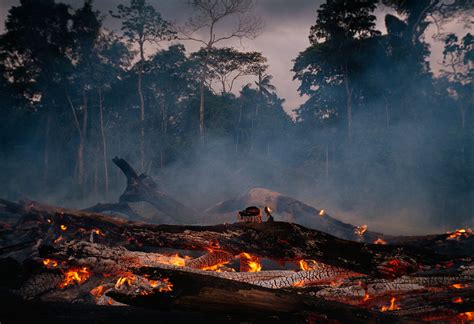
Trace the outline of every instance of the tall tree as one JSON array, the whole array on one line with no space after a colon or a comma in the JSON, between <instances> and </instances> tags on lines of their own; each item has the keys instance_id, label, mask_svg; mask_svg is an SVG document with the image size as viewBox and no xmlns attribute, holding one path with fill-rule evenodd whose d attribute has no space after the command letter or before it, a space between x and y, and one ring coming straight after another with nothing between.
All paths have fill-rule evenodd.
<instances>
[{"instance_id":1,"label":"tall tree","mask_svg":"<svg viewBox=\"0 0 474 324\"><path fill-rule=\"evenodd\" d=\"M112 16L122 20L122 28L124 35L131 44L138 46L139 54L139 60L136 67L137 73L137 88L140 105L140 150L141 170L144 171L145 149L145 102L142 83L143 73L143 68L145 61L145 46L150 43L156 44L162 41L175 38L175 33L171 26L152 5L147 4L145 0L131 0L129 6L119 5L117 13L110 12Z\"/></svg>"},{"instance_id":2,"label":"tall tree","mask_svg":"<svg viewBox=\"0 0 474 324\"><path fill-rule=\"evenodd\" d=\"M254 6L253 0L193 0L191 3L195 12L195 14L180 31L183 39L197 42L201 44L206 54L203 58L201 63L202 65L200 81L199 127L200 138L204 138L205 124L204 118L205 114L205 87L207 78L209 71L209 55L212 49L218 44L224 41L236 38L242 39L247 38L252 39L257 37L262 27L261 21L252 14ZM223 22L231 18L235 18L236 24L229 32L223 31L219 31ZM207 36L201 37L202 33Z\"/></svg>"},{"instance_id":3,"label":"tall tree","mask_svg":"<svg viewBox=\"0 0 474 324\"><path fill-rule=\"evenodd\" d=\"M89 93L93 87L93 62L96 60L95 45L99 35L102 23L98 12L93 10L91 0L84 1L83 7L75 11L72 17L72 26L71 31L73 39L73 52L75 64L75 72L74 74L81 99L81 106L79 112L68 93L68 99L72 112L79 137L79 141L77 155L77 176L79 185L82 186L84 196L86 191L85 180L86 175L85 156L85 149L87 138L89 109L88 100Z\"/></svg>"},{"instance_id":4,"label":"tall tree","mask_svg":"<svg viewBox=\"0 0 474 324\"><path fill-rule=\"evenodd\" d=\"M13 6L9 11L5 24L6 34L2 35L5 52L6 75L13 82L18 90L22 92L21 97L26 99L41 115L42 122L42 129L44 130L43 177L46 182L49 178L51 154L55 129L59 127L59 121L67 104L64 94L64 87L68 82L68 75L72 68L70 54L72 45L72 35L70 29L71 17L68 6L62 3L57 3L53 0L21 0L19 6Z\"/></svg>"},{"instance_id":5,"label":"tall tree","mask_svg":"<svg viewBox=\"0 0 474 324\"><path fill-rule=\"evenodd\" d=\"M298 56L294 66L295 78L301 80L300 93L312 96L325 96L324 92L330 88L338 89L342 87L346 98L346 105L347 131L349 140L352 140L352 124L354 89L353 80L363 66L360 61L367 39L380 34L375 28L376 17L373 13L377 5L377 0L361 1L337 0L329 0L318 9L316 24L311 29L309 38L312 45Z\"/></svg>"},{"instance_id":6,"label":"tall tree","mask_svg":"<svg viewBox=\"0 0 474 324\"><path fill-rule=\"evenodd\" d=\"M445 40L445 45L443 53L443 65L448 69L442 71L443 75L448 78L450 82L448 90L455 99L459 107L460 113L460 124L462 129L465 130L466 116L466 109L474 104L474 84L473 80L474 76L474 36L468 32L461 40L454 34L449 34Z\"/></svg>"},{"instance_id":7,"label":"tall tree","mask_svg":"<svg viewBox=\"0 0 474 324\"><path fill-rule=\"evenodd\" d=\"M259 71L261 71L267 59L258 52L241 52L233 48L226 47L224 48L213 48L209 51L202 48L197 52L192 54L191 57L200 61L207 60L208 63L207 68L207 81L210 88L212 88L212 80L216 80L220 85L222 94L229 92L231 92L237 79L251 75L258 75Z\"/></svg>"},{"instance_id":8,"label":"tall tree","mask_svg":"<svg viewBox=\"0 0 474 324\"><path fill-rule=\"evenodd\" d=\"M145 64L144 79L149 90L148 93L150 102L155 102L158 109L154 109L152 113L153 122L153 137L159 140L153 140L152 145L155 145L153 152L160 152L158 157L160 169L164 169L163 168L168 156L166 152L171 150L177 139L185 130L180 129L180 123L184 116L188 111L184 108L186 103L198 89L198 70L194 61L189 59L186 55L185 47L181 44L176 44L157 53Z\"/></svg>"}]
</instances>

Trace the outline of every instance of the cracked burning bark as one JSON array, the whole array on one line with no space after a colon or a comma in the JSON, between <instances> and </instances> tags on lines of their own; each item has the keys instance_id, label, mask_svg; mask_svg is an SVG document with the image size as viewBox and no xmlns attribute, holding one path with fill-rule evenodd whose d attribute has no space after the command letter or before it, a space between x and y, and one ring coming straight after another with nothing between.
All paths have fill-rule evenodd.
<instances>
[{"instance_id":1,"label":"cracked burning bark","mask_svg":"<svg viewBox=\"0 0 474 324\"><path fill-rule=\"evenodd\" d=\"M411 246L374 245L343 240L324 233L295 224L280 222L254 223L239 223L208 226L160 225L140 224L126 221L96 213L52 207L35 203L16 204L9 203L8 208L24 215L16 227L21 227L26 223L35 222L36 226L28 231L29 236L51 241L57 240L61 237L65 240L89 235L98 228L107 235L97 238L101 241L122 244L132 249L139 247L150 247L154 248L167 247L190 250L207 250L212 242L218 242L219 249L235 255L246 252L259 257L277 260L292 261L308 258L321 261L327 264L347 269L356 272L381 277L395 277L418 270L418 265L433 266L451 259L447 256L442 256Z\"/></svg>"},{"instance_id":2,"label":"cracked burning bark","mask_svg":"<svg viewBox=\"0 0 474 324\"><path fill-rule=\"evenodd\" d=\"M87 210L80 211L49 206L33 202L15 203L0 200L0 212L17 217L19 221L2 229L0 233L0 255L30 262L35 259L40 265L43 256L44 268L29 277L23 284L14 289L14 293L28 299L81 301L105 305L135 305L149 308L204 309L215 312L238 313L243 309L253 312L268 314L277 311L282 314L311 314L320 319L353 320L367 321L391 318L391 313L406 319L433 319L450 320L468 316L472 309L473 281L472 259L461 256L472 241L468 231L462 230L446 234L421 237L386 238L389 244L373 244L343 240L322 232L294 224L277 222L222 224L213 226L157 225L129 222L113 215L105 215L98 212L115 210L117 215L124 213L139 220L127 204L99 205ZM158 190L155 182L143 175L139 176L125 161L118 159L118 163L128 180L127 190L122 197L126 200L148 201L167 214L177 213L183 205ZM299 264L302 271L285 269L273 270L262 269L262 259ZM184 256L169 252L169 248L187 251ZM240 272L233 261L238 258L241 262ZM440 301L447 296L457 296L454 300ZM440 246L445 255L436 254ZM398 240L400 245L390 244ZM196 257L199 252L206 253Z\"/></svg>"}]
</instances>

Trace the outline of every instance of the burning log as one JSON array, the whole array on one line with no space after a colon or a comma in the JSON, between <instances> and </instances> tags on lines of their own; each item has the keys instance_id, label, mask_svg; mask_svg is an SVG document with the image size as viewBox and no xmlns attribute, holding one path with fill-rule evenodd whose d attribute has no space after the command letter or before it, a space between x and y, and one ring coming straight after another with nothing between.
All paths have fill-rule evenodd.
<instances>
[{"instance_id":1,"label":"burning log","mask_svg":"<svg viewBox=\"0 0 474 324\"><path fill-rule=\"evenodd\" d=\"M224 265L228 263L234 259L234 255L231 254L224 251L212 251L200 257L186 261L184 266L196 269L207 270L215 270Z\"/></svg>"},{"instance_id":2,"label":"burning log","mask_svg":"<svg viewBox=\"0 0 474 324\"><path fill-rule=\"evenodd\" d=\"M324 268L313 270L301 271L288 276L276 278L270 280L254 282L253 283L260 286L274 289L294 287L301 287L311 285L326 283L336 282L339 280L349 277L361 276L361 275L344 269L332 267L322 267Z\"/></svg>"},{"instance_id":3,"label":"burning log","mask_svg":"<svg viewBox=\"0 0 474 324\"><path fill-rule=\"evenodd\" d=\"M474 270L471 259L439 255L413 244L395 245L387 244L371 244L343 240L299 225L273 221L259 223L245 222L207 226L154 225L130 222L100 213L59 208L30 202L20 204L0 202L8 213L22 215L18 223L0 234L4 256L14 256L21 260L36 260L43 270L31 276L15 293L27 299L39 297L43 300L77 300L105 305L133 305L154 308L168 308L184 310L202 309L237 314L243 309L249 312L269 314L277 312L281 318L293 313L325 320L377 320L389 318L392 314L409 319L453 319L471 313L472 303ZM262 270L261 258L299 264L300 270ZM194 258L163 252L163 248L202 251L207 253ZM461 235L446 234L440 237L449 242L463 242L470 239L467 232L456 231ZM220 272L226 263L235 268L233 259L240 256L241 272Z\"/></svg>"},{"instance_id":4,"label":"burning log","mask_svg":"<svg viewBox=\"0 0 474 324\"><path fill-rule=\"evenodd\" d=\"M305 296L289 291L270 289L233 281L222 278L217 278L195 273L163 269L141 268L141 274L153 279L168 278L173 285L172 291L166 293L155 292L151 294L132 296L113 291L107 294L114 299L126 304L131 305L157 309L177 309L206 311L218 314L221 313L230 314L241 313L243 309L248 314L272 314L281 319L298 318L302 320L309 317L318 318L325 321L351 319L354 323L380 319L390 320L391 316L316 298L309 299Z\"/></svg>"},{"instance_id":5,"label":"burning log","mask_svg":"<svg viewBox=\"0 0 474 324\"><path fill-rule=\"evenodd\" d=\"M15 209L22 212L26 217L19 222L18 226L30 219L35 219L36 227L31 230L37 238L53 241L59 238L70 239L90 236L90 232L100 228L107 235L99 240L112 242L132 248L141 247L169 247L177 249L206 251L212 242L218 242L219 249L234 255L239 255L244 252L249 253L257 257L285 261L297 261L301 259L314 259L336 267L341 267L354 272L381 277L397 277L417 270L420 265L431 267L453 259L448 257L437 255L428 251L410 246L378 245L342 240L327 234L295 224L280 222L250 223L240 223L205 226L157 225L126 222L100 214L47 206L36 203L30 203L21 205L10 205ZM62 224L68 224L66 230L60 229Z\"/></svg>"}]
</instances>

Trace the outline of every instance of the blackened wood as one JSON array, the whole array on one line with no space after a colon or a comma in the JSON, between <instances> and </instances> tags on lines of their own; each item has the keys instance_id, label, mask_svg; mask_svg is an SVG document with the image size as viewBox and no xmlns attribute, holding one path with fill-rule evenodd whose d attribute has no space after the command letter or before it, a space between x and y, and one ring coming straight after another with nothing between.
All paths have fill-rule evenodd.
<instances>
[{"instance_id":1,"label":"blackened wood","mask_svg":"<svg viewBox=\"0 0 474 324\"><path fill-rule=\"evenodd\" d=\"M200 218L196 211L195 211L181 203L166 193L160 190L156 182L145 174L137 175L137 173L129 163L123 159L116 157L112 160L122 171L127 178L127 186L124 193L120 197L120 202L148 202L161 212L180 223L186 223L191 224L199 222Z\"/></svg>"},{"instance_id":2,"label":"blackened wood","mask_svg":"<svg viewBox=\"0 0 474 324\"><path fill-rule=\"evenodd\" d=\"M157 225L129 222L101 214L48 206L30 202L22 205L14 205L15 209L22 208L26 218L34 218L42 230L38 235L45 239L55 240L60 234L65 239L76 239L81 237L81 233L85 233L84 238L88 239L90 231L99 229L106 234L100 241L116 244L121 244L131 249L150 247L166 247L191 250L208 250L211 246L236 255L243 252L247 252L259 257L282 261L293 261L303 259L314 259L333 266L345 268L352 271L381 277L389 275L395 277L417 270L417 265L433 266L451 259L446 256L441 256L428 251L411 246L379 245L361 243L339 239L331 235L294 224L279 222L224 224L209 226ZM64 231L59 228L62 223L68 226ZM52 223L47 223L48 218Z\"/></svg>"},{"instance_id":3,"label":"blackened wood","mask_svg":"<svg viewBox=\"0 0 474 324\"><path fill-rule=\"evenodd\" d=\"M301 320L311 318L326 321L350 321L354 323L369 323L383 320L385 322L396 322L393 316L321 299L298 294L294 291L268 289L245 283L194 273L156 268L141 268L139 273L153 279L167 278L173 285L171 292L158 292L148 295L125 295L114 291L106 294L120 302L135 306L157 309L197 310L209 312L211 314L238 314L244 312L248 314L273 314L278 317L284 314L291 314Z\"/></svg>"}]
</instances>

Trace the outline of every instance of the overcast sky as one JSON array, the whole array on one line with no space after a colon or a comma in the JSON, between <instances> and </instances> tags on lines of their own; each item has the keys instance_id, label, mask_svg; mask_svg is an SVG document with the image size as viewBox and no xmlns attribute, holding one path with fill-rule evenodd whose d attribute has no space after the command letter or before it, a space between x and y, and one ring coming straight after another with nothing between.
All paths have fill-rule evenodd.
<instances>
[{"instance_id":1,"label":"overcast sky","mask_svg":"<svg viewBox=\"0 0 474 324\"><path fill-rule=\"evenodd\" d=\"M260 51L268 58L269 72L274 76L273 83L277 88L278 95L286 99L285 108L289 113L305 100L297 94L298 82L292 81L293 73L291 73L292 61L297 55L309 45L308 36L310 26L315 23L316 11L323 0L256 0L256 14L262 17L265 25L261 34L254 40L233 41L224 45L234 46L242 50ZM187 0L147 0L162 14L165 19L178 23L185 22L192 13ZM104 14L116 8L117 4L129 2L125 0L95 0L94 6ZM0 0L0 24L2 28L9 9L12 5L18 5L20 0ZM428 39L432 44L433 57L431 62L435 69L439 69L438 63L441 59L442 44L433 42L428 34ZM118 31L121 23L115 19L107 17L105 21L105 26L110 29ZM378 19L377 24L378 29L384 31L383 18L387 12L380 10L377 14ZM64 0L75 7L82 5L83 0ZM460 30L465 27L461 22L448 26L453 30ZM197 49L197 44L186 43L186 48L190 51Z\"/></svg>"}]
</instances>

